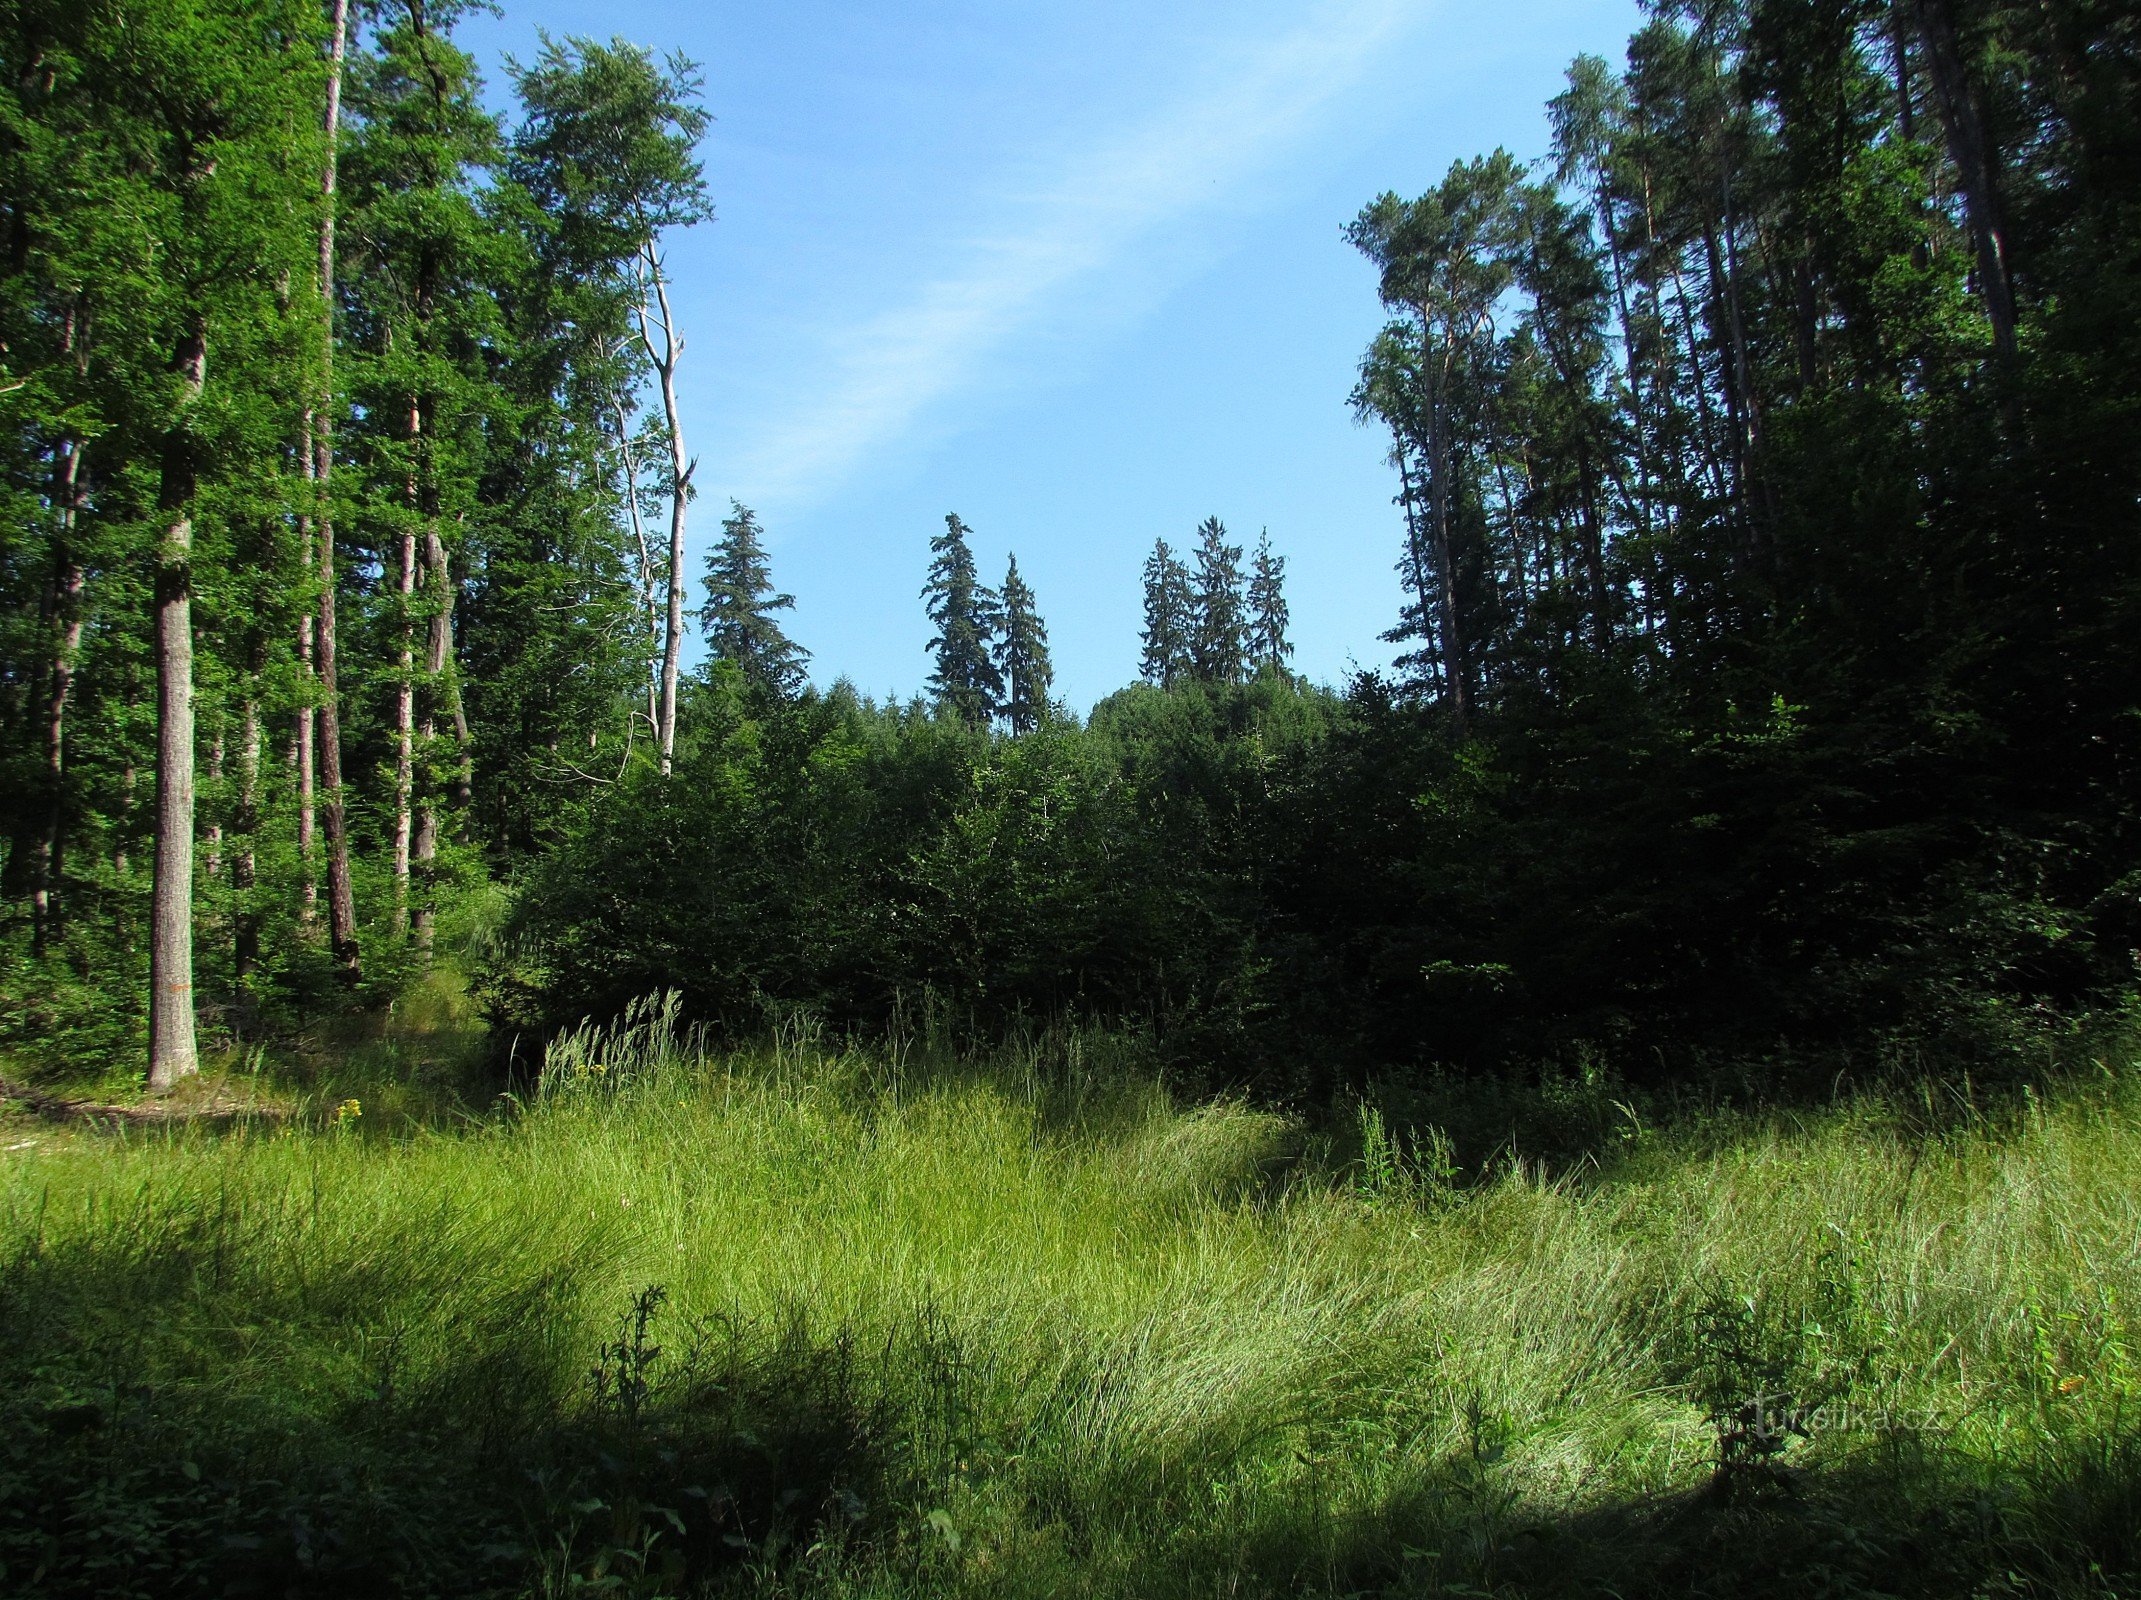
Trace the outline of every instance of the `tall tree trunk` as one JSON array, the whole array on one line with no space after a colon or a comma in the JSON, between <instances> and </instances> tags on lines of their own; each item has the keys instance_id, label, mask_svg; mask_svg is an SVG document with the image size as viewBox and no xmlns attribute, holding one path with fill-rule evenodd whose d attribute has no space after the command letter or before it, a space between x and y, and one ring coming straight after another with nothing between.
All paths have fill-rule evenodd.
<instances>
[{"instance_id":1,"label":"tall tree trunk","mask_svg":"<svg viewBox=\"0 0 2141 1600\"><path fill-rule=\"evenodd\" d=\"M2010 361L2016 354L2016 319L2011 260L2005 225L1999 155L1986 128L1979 100L1966 68L1948 0L1915 0L1916 18L1940 119L1962 193L1966 222L1977 257L1979 286L1999 356Z\"/></svg>"},{"instance_id":2,"label":"tall tree trunk","mask_svg":"<svg viewBox=\"0 0 2141 1600\"><path fill-rule=\"evenodd\" d=\"M1733 495L1728 483L1723 449L1718 444L1718 424L1710 395L1709 378L1702 359L1700 337L1695 326L1678 249L1673 252L1671 275L1698 420L1698 441L1713 497L1720 503L1730 503Z\"/></svg>"},{"instance_id":3,"label":"tall tree trunk","mask_svg":"<svg viewBox=\"0 0 2141 1600\"><path fill-rule=\"evenodd\" d=\"M658 602L656 567L648 541L639 499L639 466L635 444L629 434L629 419L621 403L614 406L620 441L620 453L628 518L637 549L639 598L646 628L646 714L650 730L658 736L660 725L660 692L658 668L662 636L662 609Z\"/></svg>"},{"instance_id":4,"label":"tall tree trunk","mask_svg":"<svg viewBox=\"0 0 2141 1600\"><path fill-rule=\"evenodd\" d=\"M312 427L314 478L318 489L316 566L319 589L316 650L319 694L319 778L324 791L321 820L326 834L330 940L334 957L348 980L355 981L360 971L347 833L347 812L343 781L337 662L335 547L331 494L333 454L333 377L337 147L342 80L348 33L348 0L332 0L329 74L326 111L318 276L322 304L320 390Z\"/></svg>"},{"instance_id":5,"label":"tall tree trunk","mask_svg":"<svg viewBox=\"0 0 2141 1600\"><path fill-rule=\"evenodd\" d=\"M1428 381L1428 483L1431 507L1431 527L1437 571L1437 621L1446 676L1446 694L1455 733L1461 739L1467 735L1470 707L1469 664L1459 608L1450 520L1449 455L1444 418L1446 383L1437 383L1433 373L1434 352L1429 342L1421 368ZM1431 326L1423 317L1423 331L1431 334Z\"/></svg>"},{"instance_id":6,"label":"tall tree trunk","mask_svg":"<svg viewBox=\"0 0 2141 1600\"><path fill-rule=\"evenodd\" d=\"M1597 210L1608 252L1615 303L1620 323L1623 361L1630 402L1630 435L1636 461L1639 495L1631 511L1641 533L1650 533L1651 503L1649 452L1635 325L1628 290L1623 248L1603 173L1598 178Z\"/></svg>"},{"instance_id":7,"label":"tall tree trunk","mask_svg":"<svg viewBox=\"0 0 2141 1600\"><path fill-rule=\"evenodd\" d=\"M263 736L259 689L266 666L265 639L257 634L245 682L240 718L241 734L233 823L236 846L232 859L233 921L233 969L242 991L243 980L258 966L260 950L260 917L251 897L257 881L257 842L260 820L260 782Z\"/></svg>"},{"instance_id":8,"label":"tall tree trunk","mask_svg":"<svg viewBox=\"0 0 2141 1600\"><path fill-rule=\"evenodd\" d=\"M1598 475L1588 430L1578 443L1579 501L1583 564L1591 602L1594 648L1603 655L1612 642L1613 608L1604 561L1604 533L1601 519Z\"/></svg>"},{"instance_id":9,"label":"tall tree trunk","mask_svg":"<svg viewBox=\"0 0 2141 1600\"><path fill-rule=\"evenodd\" d=\"M1891 0L1887 21L1897 106L1898 130L1905 141L1915 141L1915 111L1906 28L1902 12L1902 0Z\"/></svg>"},{"instance_id":10,"label":"tall tree trunk","mask_svg":"<svg viewBox=\"0 0 2141 1600\"><path fill-rule=\"evenodd\" d=\"M406 486L409 518L400 533L398 583L400 613L395 732L395 821L392 862L393 878L392 929L398 936L407 932L415 770L414 604L416 588L417 543L415 519L421 515L419 475L415 454L422 449L422 409L414 398L409 403L407 425L411 458Z\"/></svg>"},{"instance_id":11,"label":"tall tree trunk","mask_svg":"<svg viewBox=\"0 0 2141 1600\"><path fill-rule=\"evenodd\" d=\"M1432 657L1447 694L1447 676L1434 597L1429 588L1433 580L1427 548L1427 536L1422 525L1422 496L1416 487L1406 431L1400 423L1392 422L1396 461L1400 477L1400 501L1406 524L1408 561L1422 642Z\"/></svg>"},{"instance_id":12,"label":"tall tree trunk","mask_svg":"<svg viewBox=\"0 0 2141 1600\"><path fill-rule=\"evenodd\" d=\"M52 589L52 651L44 716L44 806L40 829L34 843L31 878L33 952L42 957L56 923L53 890L61 865L65 803L64 774L66 713L84 624L80 608L85 575L72 545L83 489L81 474L82 443L71 437L63 440L54 476L55 530Z\"/></svg>"},{"instance_id":13,"label":"tall tree trunk","mask_svg":"<svg viewBox=\"0 0 2141 1600\"><path fill-rule=\"evenodd\" d=\"M174 364L181 378L180 411L164 441L159 507L168 517L158 556L155 578L155 648L158 702L156 824L152 911L149 1087L162 1092L198 1070L194 1012L192 905L194 854L193 646L191 620L192 502L197 471L190 416L204 386L207 350L205 322L197 318L178 348Z\"/></svg>"},{"instance_id":14,"label":"tall tree trunk","mask_svg":"<svg viewBox=\"0 0 2141 1600\"><path fill-rule=\"evenodd\" d=\"M224 775L226 751L226 739L223 718L212 717L213 735L211 739L207 771L209 821L206 830L206 856L203 866L207 877L214 881L222 876L224 831L220 815L221 805L220 796Z\"/></svg>"},{"instance_id":15,"label":"tall tree trunk","mask_svg":"<svg viewBox=\"0 0 2141 1600\"><path fill-rule=\"evenodd\" d=\"M295 776L300 877L299 927L309 933L316 933L318 889L317 865L316 728L318 717L315 652L316 600L310 602L298 620L298 673L299 699L290 754ZM308 511L298 518L302 568L308 587L317 584L316 533L314 517ZM314 410L306 408L300 447L309 505L317 501L316 458L313 447Z\"/></svg>"},{"instance_id":16,"label":"tall tree trunk","mask_svg":"<svg viewBox=\"0 0 2141 1600\"><path fill-rule=\"evenodd\" d=\"M430 751L435 740L438 714L443 707L453 722L458 750L455 789L456 804L467 806L471 774L468 732L453 656L453 616L455 591L447 553L434 523L426 527L425 582L431 593L426 662L427 698L421 733L421 746ZM437 787L428 784L417 822L414 850L422 886L415 910L415 937L421 949L430 949L436 906L436 877L433 867L437 852L440 827Z\"/></svg>"},{"instance_id":17,"label":"tall tree trunk","mask_svg":"<svg viewBox=\"0 0 2141 1600\"><path fill-rule=\"evenodd\" d=\"M666 583L667 597L657 729L662 774L667 775L673 767L678 679L684 608L684 554L686 519L694 464L687 459L676 396L675 371L685 343L675 329L662 263L651 243L642 250L642 280L638 314L642 342L658 377L671 457L670 533ZM650 289L657 303L658 314L646 304ZM656 324L662 335L659 349L653 338Z\"/></svg>"}]
</instances>

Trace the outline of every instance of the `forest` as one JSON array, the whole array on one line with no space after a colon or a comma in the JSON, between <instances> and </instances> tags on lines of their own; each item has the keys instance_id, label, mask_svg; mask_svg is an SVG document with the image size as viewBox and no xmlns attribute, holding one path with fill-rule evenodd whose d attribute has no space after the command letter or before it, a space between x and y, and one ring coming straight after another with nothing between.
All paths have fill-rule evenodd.
<instances>
[{"instance_id":1,"label":"forest","mask_svg":"<svg viewBox=\"0 0 2141 1600\"><path fill-rule=\"evenodd\" d=\"M485 86L451 0L15 0L0 17L0 921L1 1589L37 1594L2133 1594L2141 1584L2137 987L2141 900L2141 18L2110 0L1649 0L1623 59L1575 58L1533 159L1494 149L1331 222L1373 270L1383 316L1349 403L1387 448L1401 590L1394 668L1321 684L1293 670L1284 551L1208 518L1144 564L1140 677L1083 712L1055 697L1044 601L1017 566L984 574L961 516L913 532L933 674L911 702L870 698L801 647L758 513L698 498L670 251L714 212L703 164L712 111L693 62L625 39L553 38Z\"/></svg>"}]
</instances>

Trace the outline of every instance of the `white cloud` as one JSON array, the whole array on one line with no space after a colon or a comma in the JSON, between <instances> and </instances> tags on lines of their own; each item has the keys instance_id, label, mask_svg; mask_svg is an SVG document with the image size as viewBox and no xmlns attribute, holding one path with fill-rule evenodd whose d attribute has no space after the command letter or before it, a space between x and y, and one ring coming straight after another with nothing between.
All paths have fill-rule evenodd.
<instances>
[{"instance_id":1,"label":"white cloud","mask_svg":"<svg viewBox=\"0 0 2141 1600\"><path fill-rule=\"evenodd\" d=\"M720 478L751 503L795 505L825 496L875 454L907 438L958 394L981 386L1021 334L1034 332L1081 293L1100 288L1107 272L1167 228L1193 223L1309 138L1418 14L1418 0L1329 0L1300 28L1204 66L1203 83L1124 133L1056 160L1053 177L1016 208L1019 216L960 244L960 263L838 332L823 348L835 352L829 370L811 373L724 453Z\"/></svg>"}]
</instances>

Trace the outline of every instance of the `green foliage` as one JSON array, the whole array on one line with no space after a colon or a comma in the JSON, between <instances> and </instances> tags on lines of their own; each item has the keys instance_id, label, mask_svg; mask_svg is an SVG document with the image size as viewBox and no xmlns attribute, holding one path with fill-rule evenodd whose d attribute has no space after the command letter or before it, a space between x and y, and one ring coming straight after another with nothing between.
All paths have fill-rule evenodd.
<instances>
[{"instance_id":1,"label":"green foliage","mask_svg":"<svg viewBox=\"0 0 2141 1600\"><path fill-rule=\"evenodd\" d=\"M1188 572L1163 539L1157 539L1144 568L1144 620L1140 676L1147 682L1166 690L1187 679L1191 672L1191 636L1193 605Z\"/></svg>"},{"instance_id":2,"label":"green foliage","mask_svg":"<svg viewBox=\"0 0 2141 1600\"><path fill-rule=\"evenodd\" d=\"M1241 567L1242 547L1227 544L1225 526L1214 516L1199 524L1190 591L1192 606L1189 639L1190 672L1201 682L1227 684L1238 682L1244 675L1249 656Z\"/></svg>"},{"instance_id":3,"label":"green foliage","mask_svg":"<svg viewBox=\"0 0 2141 1600\"><path fill-rule=\"evenodd\" d=\"M995 648L995 659L1004 687L1004 698L998 710L1014 735L1031 733L1050 717L1053 672L1048 653L1046 627L1037 610L1034 592L1018 573L1014 554L1000 592L1003 633Z\"/></svg>"},{"instance_id":4,"label":"green foliage","mask_svg":"<svg viewBox=\"0 0 2141 1600\"><path fill-rule=\"evenodd\" d=\"M721 537L707 557L706 601L698 616L713 660L734 663L748 684L764 695L787 696L801 687L809 654L785 635L773 614L794 607L794 596L775 591L755 512L734 502L731 515L723 521Z\"/></svg>"},{"instance_id":5,"label":"green foliage","mask_svg":"<svg viewBox=\"0 0 2141 1600\"><path fill-rule=\"evenodd\" d=\"M1160 1026L1179 1055L1240 1068L1261 1055L1256 1033L1270 1003L1258 944L1259 888L1273 833L1286 829L1286 770L1312 748L1336 713L1332 699L1270 677L1245 686L1128 691L1099 707L1089 728L1057 720L1010 739L911 709L873 707L844 690L767 704L719 676L691 702L675 783L638 771L594 797L522 888L506 956L489 977L506 1032L609 1017L641 993L675 988L693 1014L741 1031L799 1005L842 1025L882 1026L929 1006L982 1031L1068 1013Z\"/></svg>"},{"instance_id":6,"label":"green foliage","mask_svg":"<svg viewBox=\"0 0 2141 1600\"><path fill-rule=\"evenodd\" d=\"M484 111L472 60L451 41L459 5L390 9L359 33L342 78L333 306L320 303L327 18L318 6L213 4L14 8L0 24L0 158L11 248L0 268L0 516L0 831L0 1028L23 1066L96 1072L138 1041L156 772L148 578L169 509L158 505L161 464L177 449L189 464L197 733L197 990L213 1042L288 1036L327 1010L386 1001L423 970L431 937L496 860L538 842L560 793L631 749L622 700L634 678L615 458L631 380L618 358L628 320L633 230L704 213L691 146L705 125L687 68L624 46L550 46L525 74L518 128ZM333 522L344 793L367 978L356 990L324 955L319 795L300 795L297 729L320 733L318 533ZM207 387L176 429L172 352L198 326L208 342ZM332 494L321 496L314 443L333 435ZM337 394L321 418L322 361L331 353Z\"/></svg>"},{"instance_id":7,"label":"green foliage","mask_svg":"<svg viewBox=\"0 0 2141 1600\"><path fill-rule=\"evenodd\" d=\"M1003 621L1000 597L980 583L968 538L970 531L955 514L947 514L945 532L931 539L932 561L923 592L929 620L937 631L928 647L936 665L928 684L938 703L970 728L985 728L1003 697L1003 676L996 662L994 643Z\"/></svg>"},{"instance_id":8,"label":"green foliage","mask_svg":"<svg viewBox=\"0 0 2141 1600\"><path fill-rule=\"evenodd\" d=\"M1290 615L1283 588L1286 559L1272 552L1267 529L1260 534L1245 593L1247 617L1245 640L1248 657L1255 671L1282 671L1294 648L1287 637Z\"/></svg>"}]
</instances>

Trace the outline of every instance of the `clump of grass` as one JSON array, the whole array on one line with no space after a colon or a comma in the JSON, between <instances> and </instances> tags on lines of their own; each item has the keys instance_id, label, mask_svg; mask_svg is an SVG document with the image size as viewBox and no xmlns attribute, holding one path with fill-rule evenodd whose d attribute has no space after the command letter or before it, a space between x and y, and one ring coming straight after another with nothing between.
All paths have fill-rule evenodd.
<instances>
[{"instance_id":1,"label":"clump of grass","mask_svg":"<svg viewBox=\"0 0 2141 1600\"><path fill-rule=\"evenodd\" d=\"M1448 1140L1365 1113L1337 1140L1241 1103L1178 1104L1120 1043L1055 1035L982 1062L837 1048L795 1030L758 1050L712 1054L657 1005L554 1048L539 1090L480 1120L310 1116L209 1130L136 1129L13 1152L0 1180L0 1587L11 1593L799 1594L2118 1593L2141 1565L2134 1336L2141 1206L2141 1096L2115 1075L1999 1118L1917 1129L1871 1104L1637 1138L1624 1155L1553 1178L1518 1158L1467 1184Z\"/></svg>"}]
</instances>

